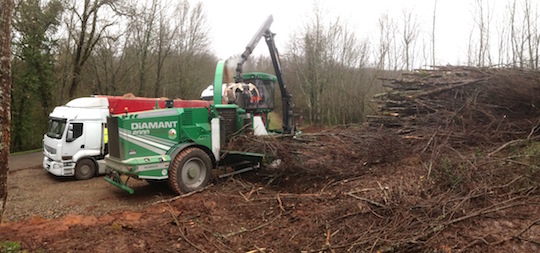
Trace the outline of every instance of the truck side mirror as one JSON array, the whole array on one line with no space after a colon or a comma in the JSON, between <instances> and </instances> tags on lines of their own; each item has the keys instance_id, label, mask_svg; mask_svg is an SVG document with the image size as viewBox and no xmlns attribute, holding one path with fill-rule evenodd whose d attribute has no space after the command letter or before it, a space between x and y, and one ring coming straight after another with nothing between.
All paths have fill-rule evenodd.
<instances>
[{"instance_id":1,"label":"truck side mirror","mask_svg":"<svg viewBox=\"0 0 540 253\"><path fill-rule=\"evenodd\" d=\"M66 142L72 142L74 139L73 125L71 124L69 124L67 133Z\"/></svg>"}]
</instances>

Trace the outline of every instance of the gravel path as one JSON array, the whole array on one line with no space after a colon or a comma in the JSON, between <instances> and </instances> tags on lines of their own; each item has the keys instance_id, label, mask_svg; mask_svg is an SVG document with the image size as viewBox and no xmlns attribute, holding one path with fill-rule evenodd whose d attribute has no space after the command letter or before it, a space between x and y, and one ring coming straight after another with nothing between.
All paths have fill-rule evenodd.
<instances>
[{"instance_id":1,"label":"gravel path","mask_svg":"<svg viewBox=\"0 0 540 253\"><path fill-rule=\"evenodd\" d=\"M69 214L100 215L114 211L125 210L139 210L160 199L173 197L168 187L152 186L143 181L130 180L130 184L135 190L135 194L131 195L107 183L101 176L86 180L80 181L70 177L56 177L43 170L41 164L42 154L32 154L16 155L12 161L8 178L8 197L4 219L8 222L31 218L37 216L48 219L60 217ZM37 157L40 157L37 166L35 164ZM24 167L33 163L32 167Z\"/></svg>"}]
</instances>

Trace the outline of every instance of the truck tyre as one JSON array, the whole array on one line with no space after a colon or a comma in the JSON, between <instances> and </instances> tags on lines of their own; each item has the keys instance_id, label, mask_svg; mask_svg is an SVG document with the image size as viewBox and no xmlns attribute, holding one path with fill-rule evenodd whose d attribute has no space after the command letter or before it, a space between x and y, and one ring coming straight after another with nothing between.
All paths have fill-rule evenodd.
<instances>
[{"instance_id":1,"label":"truck tyre","mask_svg":"<svg viewBox=\"0 0 540 253\"><path fill-rule=\"evenodd\" d=\"M92 160L88 159L81 159L77 164L75 168L75 178L79 180L84 180L92 178L95 174L96 170L96 166L94 162Z\"/></svg>"},{"instance_id":2,"label":"truck tyre","mask_svg":"<svg viewBox=\"0 0 540 253\"><path fill-rule=\"evenodd\" d=\"M211 160L207 153L200 149L195 147L191 147L181 151L175 158L170 167L168 172L169 182L169 186L176 194L180 194L190 192L207 185L211 179L212 171L212 165Z\"/></svg>"}]
</instances>

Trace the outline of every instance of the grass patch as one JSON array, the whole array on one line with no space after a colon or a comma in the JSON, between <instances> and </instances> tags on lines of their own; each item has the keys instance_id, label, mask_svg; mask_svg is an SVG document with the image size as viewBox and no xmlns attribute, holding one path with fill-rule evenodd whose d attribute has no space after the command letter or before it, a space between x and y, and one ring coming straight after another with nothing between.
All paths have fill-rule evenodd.
<instances>
[{"instance_id":1,"label":"grass patch","mask_svg":"<svg viewBox=\"0 0 540 253\"><path fill-rule=\"evenodd\" d=\"M39 149L28 150L24 151L20 151L12 153L9 154L11 155L18 155L30 153L41 151L43 150L43 148L39 148Z\"/></svg>"},{"instance_id":2,"label":"grass patch","mask_svg":"<svg viewBox=\"0 0 540 253\"><path fill-rule=\"evenodd\" d=\"M268 129L271 130L282 130L282 116L275 112L270 112L268 116L269 120L269 125Z\"/></svg>"},{"instance_id":3,"label":"grass patch","mask_svg":"<svg viewBox=\"0 0 540 253\"><path fill-rule=\"evenodd\" d=\"M21 245L19 242L3 241L1 242L0 243L0 252L7 253L17 253L22 252L21 249Z\"/></svg>"}]
</instances>

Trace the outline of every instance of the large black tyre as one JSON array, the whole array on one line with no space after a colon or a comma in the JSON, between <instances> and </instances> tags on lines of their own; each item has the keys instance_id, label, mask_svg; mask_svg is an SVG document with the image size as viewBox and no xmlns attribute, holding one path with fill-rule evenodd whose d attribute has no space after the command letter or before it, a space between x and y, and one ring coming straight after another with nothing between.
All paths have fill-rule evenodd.
<instances>
[{"instance_id":1,"label":"large black tyre","mask_svg":"<svg viewBox=\"0 0 540 253\"><path fill-rule=\"evenodd\" d=\"M187 193L205 186L209 183L212 175L212 163L210 158L207 153L200 149L195 147L191 147L181 151L174 159L168 173L169 181L169 188L177 194Z\"/></svg>"},{"instance_id":2,"label":"large black tyre","mask_svg":"<svg viewBox=\"0 0 540 253\"><path fill-rule=\"evenodd\" d=\"M77 164L75 168L75 178L79 180L84 180L92 178L95 175L96 171L96 166L94 162L92 160L88 159L81 159Z\"/></svg>"}]
</instances>

